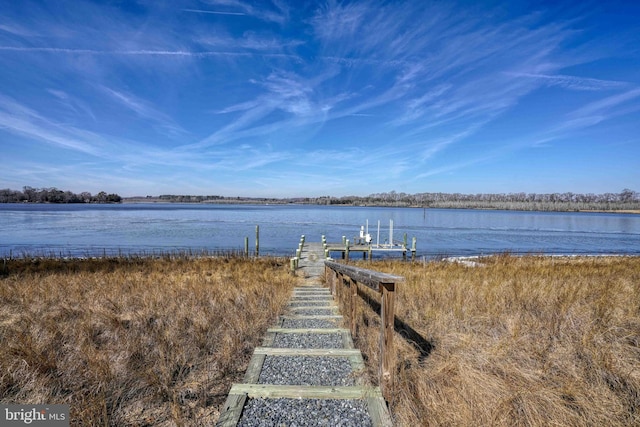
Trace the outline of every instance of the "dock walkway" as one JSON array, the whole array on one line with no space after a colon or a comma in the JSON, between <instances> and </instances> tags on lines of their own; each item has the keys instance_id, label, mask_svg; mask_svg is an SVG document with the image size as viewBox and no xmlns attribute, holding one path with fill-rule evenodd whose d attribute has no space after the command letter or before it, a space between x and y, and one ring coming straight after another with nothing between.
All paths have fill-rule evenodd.
<instances>
[{"instance_id":1,"label":"dock walkway","mask_svg":"<svg viewBox=\"0 0 640 427\"><path fill-rule=\"evenodd\" d=\"M342 316L328 288L322 286L321 278L324 273L324 249L320 243L305 243L297 267L305 279L302 285L294 289L287 311L279 320L275 327L268 330L261 347L256 347L242 384L233 384L217 425L226 427L241 426L303 425L308 426L392 426L391 419L379 388L370 386L364 374L364 363L360 351L354 348L352 337L348 329L342 328Z\"/></svg>"}]
</instances>

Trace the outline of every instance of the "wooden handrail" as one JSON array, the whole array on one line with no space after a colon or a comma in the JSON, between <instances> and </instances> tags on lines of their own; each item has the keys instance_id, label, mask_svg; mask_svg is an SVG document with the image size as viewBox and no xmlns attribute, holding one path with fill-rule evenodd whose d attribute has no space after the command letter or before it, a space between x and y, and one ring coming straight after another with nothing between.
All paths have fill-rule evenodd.
<instances>
[{"instance_id":1,"label":"wooden handrail","mask_svg":"<svg viewBox=\"0 0 640 427\"><path fill-rule=\"evenodd\" d=\"M343 292L335 285L341 281L343 285L347 285L350 289L349 295L350 307L350 327L352 335L356 336L356 301L358 294L358 283L362 284L375 291L381 295L381 324L380 347L380 360L379 371L380 387L383 395L389 402L394 385L395 357L393 346L395 287L397 283L404 281L403 277L343 264L332 261L325 261L325 271L327 282L330 286L332 295L336 296L338 292ZM329 274L330 270L334 274Z\"/></svg>"}]
</instances>

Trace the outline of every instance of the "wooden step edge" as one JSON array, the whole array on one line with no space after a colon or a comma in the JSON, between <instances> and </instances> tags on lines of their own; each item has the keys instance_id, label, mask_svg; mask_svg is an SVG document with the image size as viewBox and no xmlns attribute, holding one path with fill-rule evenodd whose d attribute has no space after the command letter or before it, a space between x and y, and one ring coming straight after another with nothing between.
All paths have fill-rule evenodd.
<instances>
[{"instance_id":1,"label":"wooden step edge","mask_svg":"<svg viewBox=\"0 0 640 427\"><path fill-rule=\"evenodd\" d=\"M243 380L244 383L258 383L259 379L262 369L266 355L262 354L258 354L254 353L249 363L249 365L245 373ZM353 361L352 364L353 367Z\"/></svg>"},{"instance_id":2,"label":"wooden step edge","mask_svg":"<svg viewBox=\"0 0 640 427\"><path fill-rule=\"evenodd\" d=\"M356 349L343 349L339 348L321 349L297 348L287 348L265 347L256 347L254 351L254 355L281 356L320 356L318 357L326 356L345 357L349 357L357 355L361 356L360 350Z\"/></svg>"},{"instance_id":3,"label":"wooden step edge","mask_svg":"<svg viewBox=\"0 0 640 427\"><path fill-rule=\"evenodd\" d=\"M372 420L373 427L393 427L393 422L387 405L383 397L381 396L371 396L366 398L369 414Z\"/></svg>"},{"instance_id":4,"label":"wooden step edge","mask_svg":"<svg viewBox=\"0 0 640 427\"><path fill-rule=\"evenodd\" d=\"M335 301L331 300L322 301L318 300L292 300L287 303L287 308L302 306L312 306L315 308L322 308L339 307Z\"/></svg>"},{"instance_id":5,"label":"wooden step edge","mask_svg":"<svg viewBox=\"0 0 640 427\"><path fill-rule=\"evenodd\" d=\"M322 309L326 309L334 311L338 311L338 309L339 309L337 305L331 305L329 306L308 306L290 307L292 306L287 307L289 310L294 311L301 310Z\"/></svg>"},{"instance_id":6,"label":"wooden step edge","mask_svg":"<svg viewBox=\"0 0 640 427\"><path fill-rule=\"evenodd\" d=\"M338 321L343 319L343 315L283 315L279 317L283 320L290 319L308 320L310 319L329 320L338 320Z\"/></svg>"},{"instance_id":7,"label":"wooden step edge","mask_svg":"<svg viewBox=\"0 0 640 427\"><path fill-rule=\"evenodd\" d=\"M313 333L322 334L342 334L345 332L350 333L348 329L340 328L295 328L270 328L266 331L269 333L282 333L286 334L288 333L309 334Z\"/></svg>"},{"instance_id":8,"label":"wooden step edge","mask_svg":"<svg viewBox=\"0 0 640 427\"><path fill-rule=\"evenodd\" d=\"M311 386L289 385L251 384L239 384L237 383L232 385L229 395L240 395L244 394L251 398L280 398L325 399L363 399L381 397L381 392L378 387L364 386Z\"/></svg>"},{"instance_id":9,"label":"wooden step edge","mask_svg":"<svg viewBox=\"0 0 640 427\"><path fill-rule=\"evenodd\" d=\"M248 398L246 393L232 394L230 393L227 398L224 405L221 409L220 416L216 424L216 427L236 427L240 420L247 398Z\"/></svg>"},{"instance_id":10,"label":"wooden step edge","mask_svg":"<svg viewBox=\"0 0 640 427\"><path fill-rule=\"evenodd\" d=\"M292 295L297 296L304 297L302 296L313 297L328 297L332 295L330 291L324 292L318 292L316 291L312 292L306 291L308 292L300 292L294 291Z\"/></svg>"},{"instance_id":11,"label":"wooden step edge","mask_svg":"<svg viewBox=\"0 0 640 427\"><path fill-rule=\"evenodd\" d=\"M378 387L360 386L327 387L317 386L292 386L249 384L233 384L223 407L216 427L236 427L241 418L244 407L249 398L288 398L343 399L366 399L367 408L374 427L392 427L393 423L386 404Z\"/></svg>"}]
</instances>

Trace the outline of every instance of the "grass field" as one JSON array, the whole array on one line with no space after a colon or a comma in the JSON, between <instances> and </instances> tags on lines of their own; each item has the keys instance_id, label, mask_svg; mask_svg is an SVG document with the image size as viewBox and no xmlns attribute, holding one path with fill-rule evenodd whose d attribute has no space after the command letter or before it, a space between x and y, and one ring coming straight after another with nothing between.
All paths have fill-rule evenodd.
<instances>
[{"instance_id":1,"label":"grass field","mask_svg":"<svg viewBox=\"0 0 640 427\"><path fill-rule=\"evenodd\" d=\"M435 426L640 426L640 257L579 258L515 257L503 255L484 259L481 267L467 267L451 262L409 263L382 261L363 263L359 266L403 276L407 279L397 289L396 315L419 333L427 344L417 348L396 334L397 352L396 387L390 407L398 426L430 425ZM372 379L376 376L378 361L379 316L364 302L359 310L359 337L355 344L364 352Z\"/></svg>"},{"instance_id":2,"label":"grass field","mask_svg":"<svg viewBox=\"0 0 640 427\"><path fill-rule=\"evenodd\" d=\"M190 259L124 258L93 260L59 260L45 259L9 262L0 266L0 389L0 403L70 404L72 426L193 426L214 424L232 382L241 380L253 350L287 303L296 279L288 273L288 261L271 258L249 259L230 257Z\"/></svg>"},{"instance_id":3,"label":"grass field","mask_svg":"<svg viewBox=\"0 0 640 427\"><path fill-rule=\"evenodd\" d=\"M246 259L231 257L166 259L128 258L93 260L41 260L12 261L0 266L0 397L2 403L70 403L73 425L154 426L194 426L215 424L231 383L241 380L252 352L288 301L297 280L288 273L288 260L270 258ZM529 426L640 425L640 257L580 258L516 257L503 255L483 259L481 267L468 267L448 262L416 263L377 261L362 266L403 276L407 279L397 287L396 316L420 334L422 342L412 345L397 334L397 378L390 406L397 426ZM379 316L363 302L359 309L359 333L356 343L363 351L374 383L378 361Z\"/></svg>"}]
</instances>

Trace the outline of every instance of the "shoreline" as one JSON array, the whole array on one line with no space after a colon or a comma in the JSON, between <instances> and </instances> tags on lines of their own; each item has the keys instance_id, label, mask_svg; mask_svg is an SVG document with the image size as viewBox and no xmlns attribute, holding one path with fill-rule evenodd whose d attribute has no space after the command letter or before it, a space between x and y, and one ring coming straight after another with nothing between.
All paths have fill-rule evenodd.
<instances>
[{"instance_id":1,"label":"shoreline","mask_svg":"<svg viewBox=\"0 0 640 427\"><path fill-rule=\"evenodd\" d=\"M625 214L640 215L640 209L551 209L522 209L521 207L512 209L501 207L438 207L407 205L369 204L328 204L297 202L274 200L265 201L246 199L235 200L187 201L179 201L163 200L156 198L151 199L141 198L123 198L121 204L174 204L197 205L232 205L236 204L241 205L257 205L261 206L280 205L313 206L320 207L324 206L337 207L357 207L390 208L425 209L452 210L475 210L523 212L539 212L576 213L620 213Z\"/></svg>"},{"instance_id":2,"label":"shoreline","mask_svg":"<svg viewBox=\"0 0 640 427\"><path fill-rule=\"evenodd\" d=\"M350 208L356 207L365 208L397 208L433 210L463 210L486 211L527 212L552 213L606 213L636 215L640 215L640 209L581 209L569 208L563 209L559 207L550 209L527 209L525 205L512 208L502 206L498 207L482 206L428 206L375 203L365 204L345 204L338 203L332 204L282 200L276 199L251 199L245 198L196 201L187 201L167 200L156 198L130 197L132 198L124 198L119 202L62 203L46 202L1 202L0 206L5 205L80 205L88 206L103 205L160 205L164 204L179 205L244 205L267 206L302 206Z\"/></svg>"},{"instance_id":3,"label":"shoreline","mask_svg":"<svg viewBox=\"0 0 640 427\"><path fill-rule=\"evenodd\" d=\"M26 254L18 256L1 255L0 259L4 264L15 261L20 262L28 261L33 262L49 261L54 262L82 262L105 261L128 262L155 260L170 260L193 261L204 259L229 258L245 258L250 260L265 259L279 259L288 260L290 255L267 254L257 256L251 255L247 256L240 252L228 251L221 251L217 253L205 253L199 254L178 252L174 253L142 254L136 253L126 254L86 256L44 255L36 255ZM371 261L396 261L404 263L447 262L458 262L464 264L476 264L483 259L500 256L508 256L516 258L532 257L547 258L567 258L571 259L580 258L587 258L640 257L640 253L526 253L520 253L506 251L476 255L463 255L443 256L438 254L417 256L415 260L405 259L398 257L382 256ZM0 263L0 273L3 267Z\"/></svg>"}]
</instances>

